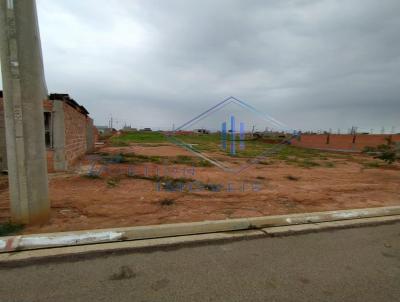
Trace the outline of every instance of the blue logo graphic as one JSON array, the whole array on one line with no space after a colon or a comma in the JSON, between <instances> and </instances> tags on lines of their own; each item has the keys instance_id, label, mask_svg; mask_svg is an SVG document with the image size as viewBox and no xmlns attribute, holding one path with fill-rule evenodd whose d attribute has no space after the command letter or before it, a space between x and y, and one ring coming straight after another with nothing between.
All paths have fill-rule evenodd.
<instances>
[{"instance_id":1,"label":"blue logo graphic","mask_svg":"<svg viewBox=\"0 0 400 302\"><path fill-rule=\"evenodd\" d=\"M229 130L231 138L230 141L230 145L229 152L232 156L236 154L236 140L237 134L235 121L235 117L232 115L230 118L230 130ZM227 124L228 123L224 122L221 125L221 147L224 151L228 151L227 136ZM245 126L243 122L240 122L239 143L239 147L240 151L245 149Z\"/></svg>"}]
</instances>

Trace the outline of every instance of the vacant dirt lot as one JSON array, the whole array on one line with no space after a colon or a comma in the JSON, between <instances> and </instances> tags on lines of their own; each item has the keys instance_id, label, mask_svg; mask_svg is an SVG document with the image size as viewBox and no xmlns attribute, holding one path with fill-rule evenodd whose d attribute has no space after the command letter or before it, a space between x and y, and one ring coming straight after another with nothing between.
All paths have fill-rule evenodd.
<instances>
[{"instance_id":1,"label":"vacant dirt lot","mask_svg":"<svg viewBox=\"0 0 400 302\"><path fill-rule=\"evenodd\" d=\"M276 156L255 165L239 174L229 173L203 163L175 145L134 143L124 147L104 147L94 155L86 156L72 173L50 174L51 214L51 221L46 225L25 227L23 233L47 232L183 222L209 220L330 210L397 205L400 205L400 166L396 165L390 167L376 163L369 158L361 155L345 155L330 153L311 153L306 156L302 153L286 156ZM9 219L9 199L6 176L1 176L0 181L0 223ZM233 165L240 166L246 162L246 158L226 158Z\"/></svg>"}]
</instances>

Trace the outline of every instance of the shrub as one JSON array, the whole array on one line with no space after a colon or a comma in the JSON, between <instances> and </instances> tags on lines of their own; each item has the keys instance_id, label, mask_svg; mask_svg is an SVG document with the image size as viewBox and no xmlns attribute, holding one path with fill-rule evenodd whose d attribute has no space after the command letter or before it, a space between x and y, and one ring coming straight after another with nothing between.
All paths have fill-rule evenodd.
<instances>
[{"instance_id":1,"label":"shrub","mask_svg":"<svg viewBox=\"0 0 400 302\"><path fill-rule=\"evenodd\" d=\"M400 161L400 145L399 143L395 143L389 139L387 139L388 144L377 145L379 146L375 147L368 146L364 148L363 153L366 153L373 156L374 158L379 159L384 161L388 164L392 164L396 161Z\"/></svg>"},{"instance_id":2,"label":"shrub","mask_svg":"<svg viewBox=\"0 0 400 302\"><path fill-rule=\"evenodd\" d=\"M0 224L0 236L12 235L22 230L24 226L21 224L15 224L11 222L8 222Z\"/></svg>"}]
</instances>

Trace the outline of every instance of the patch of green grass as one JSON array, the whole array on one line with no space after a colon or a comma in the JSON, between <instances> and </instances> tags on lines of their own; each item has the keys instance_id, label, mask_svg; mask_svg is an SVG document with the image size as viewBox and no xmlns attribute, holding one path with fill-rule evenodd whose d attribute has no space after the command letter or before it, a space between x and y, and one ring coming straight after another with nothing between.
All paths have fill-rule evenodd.
<instances>
[{"instance_id":1,"label":"patch of green grass","mask_svg":"<svg viewBox=\"0 0 400 302\"><path fill-rule=\"evenodd\" d=\"M324 165L324 167L330 168L334 168L336 166L335 163L331 162L325 162Z\"/></svg>"},{"instance_id":2,"label":"patch of green grass","mask_svg":"<svg viewBox=\"0 0 400 302\"><path fill-rule=\"evenodd\" d=\"M114 136L110 139L112 144L122 146L129 145L129 143L137 143L148 146L166 143L173 141L178 144L182 142L191 146L195 150L213 152L219 154L229 155L229 142L226 151L221 150L221 134L217 133L203 134L179 134L175 136L168 137L161 132L147 132L139 131L137 132L124 133L119 136ZM245 148L241 150L238 146L239 142L236 142L236 154L232 157L239 157L249 158L257 156L271 149L271 157L280 160L295 163L299 160L308 159L312 161L314 159L327 160L330 153L287 145L279 145L264 141L261 139L248 139L244 141ZM189 156L178 156L171 162L179 164L185 164L197 166L212 166L212 164L206 161L201 162L194 160ZM161 156L153 156L137 155L127 160L130 162L141 162L148 161L158 163L165 157ZM301 164L308 167L317 165L307 163ZM265 161L261 161L260 164L265 164Z\"/></svg>"},{"instance_id":3,"label":"patch of green grass","mask_svg":"<svg viewBox=\"0 0 400 302\"><path fill-rule=\"evenodd\" d=\"M136 179L140 179L147 180L155 182L161 181L164 178L161 176L154 176L156 175L149 176L138 174L129 174L127 175L129 178Z\"/></svg>"},{"instance_id":4,"label":"patch of green grass","mask_svg":"<svg viewBox=\"0 0 400 302\"><path fill-rule=\"evenodd\" d=\"M270 161L263 160L261 161L259 161L258 164L265 165L270 165L274 163L273 161L269 160Z\"/></svg>"},{"instance_id":5,"label":"patch of green grass","mask_svg":"<svg viewBox=\"0 0 400 302\"><path fill-rule=\"evenodd\" d=\"M113 145L116 144L125 144L129 145L129 143L162 143L167 141L163 133L155 131L153 132L140 131L136 132L123 133L119 136L113 136L110 140Z\"/></svg>"},{"instance_id":6,"label":"patch of green grass","mask_svg":"<svg viewBox=\"0 0 400 302\"><path fill-rule=\"evenodd\" d=\"M207 183L200 182L195 180L191 178L179 177L181 178L173 178L169 176L160 176L152 175L154 176L136 175L128 175L129 178L146 180L159 183L163 190L173 192L182 191L185 184L191 184L198 188L202 188L206 190L214 192L218 192L222 190L223 186L219 184Z\"/></svg>"},{"instance_id":7,"label":"patch of green grass","mask_svg":"<svg viewBox=\"0 0 400 302\"><path fill-rule=\"evenodd\" d=\"M16 224L11 222L8 222L0 224L0 236L6 236L15 234L22 230L24 227L24 225L20 224Z\"/></svg>"},{"instance_id":8,"label":"patch of green grass","mask_svg":"<svg viewBox=\"0 0 400 302\"><path fill-rule=\"evenodd\" d=\"M132 164L148 162L157 163L161 163L168 157L158 156L153 156L138 154L132 152L130 153L111 154L105 153L101 153L101 161L104 163L130 163Z\"/></svg>"},{"instance_id":9,"label":"patch of green grass","mask_svg":"<svg viewBox=\"0 0 400 302\"><path fill-rule=\"evenodd\" d=\"M111 139L111 145L114 147L122 147L129 146L129 143L125 141L119 140L115 140Z\"/></svg>"},{"instance_id":10,"label":"patch of green grass","mask_svg":"<svg viewBox=\"0 0 400 302\"><path fill-rule=\"evenodd\" d=\"M137 146L148 147L157 147L166 146L170 146L170 144L164 143L136 143Z\"/></svg>"},{"instance_id":11,"label":"patch of green grass","mask_svg":"<svg viewBox=\"0 0 400 302\"><path fill-rule=\"evenodd\" d=\"M320 166L320 164L310 159L304 159L304 160L299 162L298 165L301 167L306 168L310 168Z\"/></svg>"},{"instance_id":12,"label":"patch of green grass","mask_svg":"<svg viewBox=\"0 0 400 302\"><path fill-rule=\"evenodd\" d=\"M131 164L144 163L169 164L180 164L193 166L198 167L212 167L213 165L209 162L205 160L195 157L184 155L179 155L175 157L159 156L154 156L138 154L132 152L130 153L121 153L116 155L105 153L100 153L101 158L101 162L106 163L127 163Z\"/></svg>"},{"instance_id":13,"label":"patch of green grass","mask_svg":"<svg viewBox=\"0 0 400 302\"><path fill-rule=\"evenodd\" d=\"M367 169L370 168L379 168L383 166L384 164L382 162L374 161L370 161L368 162L364 162L362 163L363 167Z\"/></svg>"},{"instance_id":14,"label":"patch of green grass","mask_svg":"<svg viewBox=\"0 0 400 302\"><path fill-rule=\"evenodd\" d=\"M295 147L296 146L285 145L273 156L277 157L279 159L286 159L290 157L292 158L309 159L314 159L320 156L320 152L316 150L303 148Z\"/></svg>"},{"instance_id":15,"label":"patch of green grass","mask_svg":"<svg viewBox=\"0 0 400 302\"><path fill-rule=\"evenodd\" d=\"M151 156L133 153L123 153L125 154L121 154L122 158L122 162L134 164L136 163L140 163L149 162L161 164L162 163L168 159L168 157L160 156Z\"/></svg>"},{"instance_id":16,"label":"patch of green grass","mask_svg":"<svg viewBox=\"0 0 400 302\"><path fill-rule=\"evenodd\" d=\"M274 145L269 143L262 142L262 141L253 140L251 141L245 141L245 148L241 151L240 148L236 148L236 156L239 157L255 157L260 155L261 154L274 147Z\"/></svg>"},{"instance_id":17,"label":"patch of green grass","mask_svg":"<svg viewBox=\"0 0 400 302\"><path fill-rule=\"evenodd\" d=\"M213 167L214 165L208 161L206 160L200 160L196 162L194 166L199 167Z\"/></svg>"},{"instance_id":18,"label":"patch of green grass","mask_svg":"<svg viewBox=\"0 0 400 302\"><path fill-rule=\"evenodd\" d=\"M99 160L103 163L121 163L126 162L125 156L122 154L116 154L100 153L101 159Z\"/></svg>"},{"instance_id":19,"label":"patch of green grass","mask_svg":"<svg viewBox=\"0 0 400 302\"><path fill-rule=\"evenodd\" d=\"M177 155L172 161L172 163L177 164L184 164L188 165L196 163L195 162L195 158L190 156L184 155Z\"/></svg>"},{"instance_id":20,"label":"patch of green grass","mask_svg":"<svg viewBox=\"0 0 400 302\"><path fill-rule=\"evenodd\" d=\"M191 134L179 135L168 138L172 141L178 142L179 141L191 145L194 150L214 152L231 156L232 157L253 157L258 155L275 145L254 139L248 139L244 141L245 148L241 149L239 147L239 138L236 139L236 146L235 155L231 155L229 151L230 146L230 142L227 142L227 150L225 151L221 149L221 133L212 133L208 134Z\"/></svg>"},{"instance_id":21,"label":"patch of green grass","mask_svg":"<svg viewBox=\"0 0 400 302\"><path fill-rule=\"evenodd\" d=\"M166 138L173 143L178 145L184 143L186 148L189 148L194 150L203 151L220 152L220 138L218 134L192 134L188 135L187 134L183 135L179 135L173 136Z\"/></svg>"},{"instance_id":22,"label":"patch of green grass","mask_svg":"<svg viewBox=\"0 0 400 302\"><path fill-rule=\"evenodd\" d=\"M291 156L290 157L286 157L285 163L289 164L290 165L294 165L303 168L310 168L320 166L320 164L319 163L314 161L310 158L299 158Z\"/></svg>"},{"instance_id":23,"label":"patch of green grass","mask_svg":"<svg viewBox=\"0 0 400 302\"><path fill-rule=\"evenodd\" d=\"M119 182L120 182L120 178L114 177L107 180L107 185L109 188L113 188L117 186L118 186Z\"/></svg>"},{"instance_id":24,"label":"patch of green grass","mask_svg":"<svg viewBox=\"0 0 400 302\"><path fill-rule=\"evenodd\" d=\"M184 155L179 155L174 158L169 160L170 163L175 164L181 164L193 166L198 167L211 167L214 165L213 164L205 160L195 157Z\"/></svg>"}]
</instances>

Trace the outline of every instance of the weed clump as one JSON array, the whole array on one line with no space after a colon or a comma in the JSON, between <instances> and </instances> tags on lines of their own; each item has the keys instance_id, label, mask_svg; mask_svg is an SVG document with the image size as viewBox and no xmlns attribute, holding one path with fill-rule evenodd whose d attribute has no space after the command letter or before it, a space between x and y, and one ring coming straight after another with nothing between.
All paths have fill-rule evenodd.
<instances>
[{"instance_id":1,"label":"weed clump","mask_svg":"<svg viewBox=\"0 0 400 302\"><path fill-rule=\"evenodd\" d=\"M194 164L194 158L190 156L184 155L178 155L174 160L173 158L172 163L177 164Z\"/></svg>"},{"instance_id":2,"label":"weed clump","mask_svg":"<svg viewBox=\"0 0 400 302\"><path fill-rule=\"evenodd\" d=\"M201 160L195 163L196 168L197 167L211 167L214 165L208 161L205 160Z\"/></svg>"},{"instance_id":3,"label":"weed clump","mask_svg":"<svg viewBox=\"0 0 400 302\"><path fill-rule=\"evenodd\" d=\"M174 204L175 202L175 200L169 198L165 198L161 200L160 201L160 205L163 206L170 206Z\"/></svg>"},{"instance_id":4,"label":"weed clump","mask_svg":"<svg viewBox=\"0 0 400 302\"><path fill-rule=\"evenodd\" d=\"M0 236L3 236L12 235L20 231L24 228L24 225L20 224L16 224L9 221L8 222L0 224Z\"/></svg>"},{"instance_id":5,"label":"weed clump","mask_svg":"<svg viewBox=\"0 0 400 302\"><path fill-rule=\"evenodd\" d=\"M273 161L259 161L258 164L265 165L269 165L273 164Z\"/></svg>"},{"instance_id":6,"label":"weed clump","mask_svg":"<svg viewBox=\"0 0 400 302\"><path fill-rule=\"evenodd\" d=\"M363 163L363 167L367 169L370 168L379 168L383 166L381 162L375 161L371 161L369 162L365 162Z\"/></svg>"},{"instance_id":7,"label":"weed clump","mask_svg":"<svg viewBox=\"0 0 400 302\"><path fill-rule=\"evenodd\" d=\"M296 181L300 180L300 177L289 175L286 176L287 179L292 181Z\"/></svg>"},{"instance_id":8,"label":"weed clump","mask_svg":"<svg viewBox=\"0 0 400 302\"><path fill-rule=\"evenodd\" d=\"M121 140L111 140L111 145L114 147L122 147L129 146L129 143Z\"/></svg>"},{"instance_id":9,"label":"weed clump","mask_svg":"<svg viewBox=\"0 0 400 302\"><path fill-rule=\"evenodd\" d=\"M212 192L217 192L221 191L223 186L219 184L205 183L206 184L201 184L204 189Z\"/></svg>"},{"instance_id":10,"label":"weed clump","mask_svg":"<svg viewBox=\"0 0 400 302\"><path fill-rule=\"evenodd\" d=\"M324 165L325 167L330 168L334 168L335 166L336 165L332 162L325 162Z\"/></svg>"},{"instance_id":11,"label":"weed clump","mask_svg":"<svg viewBox=\"0 0 400 302\"><path fill-rule=\"evenodd\" d=\"M95 172L91 171L90 171L87 173L82 175L82 177L90 179L99 179L101 178L99 174Z\"/></svg>"},{"instance_id":12,"label":"weed clump","mask_svg":"<svg viewBox=\"0 0 400 302\"><path fill-rule=\"evenodd\" d=\"M117 186L118 186L118 185L120 181L120 179L118 178L113 177L115 178L111 178L107 180L107 185L109 188L113 188Z\"/></svg>"},{"instance_id":13,"label":"weed clump","mask_svg":"<svg viewBox=\"0 0 400 302\"><path fill-rule=\"evenodd\" d=\"M386 162L388 164L392 164L396 161L400 161L400 143L393 142L391 138L387 138L387 144L382 144L375 147L368 146L364 148L363 153L366 153L372 155L375 159L379 159Z\"/></svg>"},{"instance_id":14,"label":"weed clump","mask_svg":"<svg viewBox=\"0 0 400 302\"><path fill-rule=\"evenodd\" d=\"M299 166L305 168L310 168L320 166L320 164L316 162L309 159L304 159L303 161L298 163Z\"/></svg>"}]
</instances>

